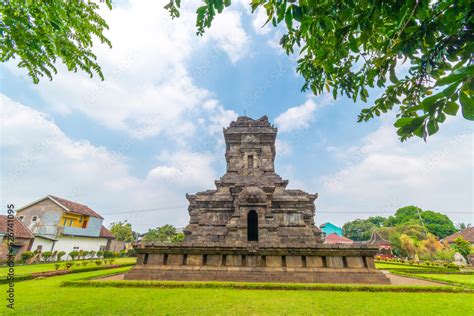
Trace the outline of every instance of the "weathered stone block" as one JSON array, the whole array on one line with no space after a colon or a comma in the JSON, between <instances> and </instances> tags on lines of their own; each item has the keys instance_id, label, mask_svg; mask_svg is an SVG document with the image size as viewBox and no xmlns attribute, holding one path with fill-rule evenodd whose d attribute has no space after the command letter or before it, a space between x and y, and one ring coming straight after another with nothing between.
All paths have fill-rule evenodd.
<instances>
[{"instance_id":1,"label":"weathered stone block","mask_svg":"<svg viewBox=\"0 0 474 316\"><path fill-rule=\"evenodd\" d=\"M137 257L137 264L143 264L144 262L144 254L138 254Z\"/></svg>"},{"instance_id":2,"label":"weathered stone block","mask_svg":"<svg viewBox=\"0 0 474 316\"><path fill-rule=\"evenodd\" d=\"M246 265L248 266L255 267L260 265L259 262L259 258L260 257L251 255L252 256L246 256Z\"/></svg>"},{"instance_id":3,"label":"weathered stone block","mask_svg":"<svg viewBox=\"0 0 474 316\"><path fill-rule=\"evenodd\" d=\"M375 269L374 258L372 257L365 257L367 265L367 268Z\"/></svg>"},{"instance_id":4,"label":"weathered stone block","mask_svg":"<svg viewBox=\"0 0 474 316\"><path fill-rule=\"evenodd\" d=\"M211 266L221 266L222 264L222 255L207 255L206 264L206 265Z\"/></svg>"},{"instance_id":5,"label":"weathered stone block","mask_svg":"<svg viewBox=\"0 0 474 316\"><path fill-rule=\"evenodd\" d=\"M226 258L226 266L233 267L238 267L242 266L242 256L240 255L227 255Z\"/></svg>"},{"instance_id":6,"label":"weathered stone block","mask_svg":"<svg viewBox=\"0 0 474 316\"><path fill-rule=\"evenodd\" d=\"M327 256L326 259L327 267L330 268L343 268L344 266L342 257L338 256Z\"/></svg>"},{"instance_id":7,"label":"weathered stone block","mask_svg":"<svg viewBox=\"0 0 474 316\"><path fill-rule=\"evenodd\" d=\"M289 267L301 267L303 266L302 261L302 257L300 256L286 256L286 266Z\"/></svg>"},{"instance_id":8,"label":"weathered stone block","mask_svg":"<svg viewBox=\"0 0 474 316\"><path fill-rule=\"evenodd\" d=\"M186 261L186 265L193 266L198 266L202 265L202 255L188 255Z\"/></svg>"},{"instance_id":9,"label":"weathered stone block","mask_svg":"<svg viewBox=\"0 0 474 316\"><path fill-rule=\"evenodd\" d=\"M281 267L282 265L282 260L281 256L266 256L266 266L269 267Z\"/></svg>"},{"instance_id":10,"label":"weathered stone block","mask_svg":"<svg viewBox=\"0 0 474 316\"><path fill-rule=\"evenodd\" d=\"M183 261L183 255L177 254L170 254L168 256L166 264L168 265L175 266L182 265Z\"/></svg>"},{"instance_id":11,"label":"weathered stone block","mask_svg":"<svg viewBox=\"0 0 474 316\"><path fill-rule=\"evenodd\" d=\"M364 264L363 259L362 257L346 257L346 260L348 268L364 268Z\"/></svg>"},{"instance_id":12,"label":"weathered stone block","mask_svg":"<svg viewBox=\"0 0 474 316\"><path fill-rule=\"evenodd\" d=\"M306 256L306 266L308 267L315 268L319 268L323 267L323 265L322 258L317 256Z\"/></svg>"},{"instance_id":13,"label":"weathered stone block","mask_svg":"<svg viewBox=\"0 0 474 316\"><path fill-rule=\"evenodd\" d=\"M146 264L153 265L163 265L164 255L162 254L149 254L148 261L148 263Z\"/></svg>"}]
</instances>

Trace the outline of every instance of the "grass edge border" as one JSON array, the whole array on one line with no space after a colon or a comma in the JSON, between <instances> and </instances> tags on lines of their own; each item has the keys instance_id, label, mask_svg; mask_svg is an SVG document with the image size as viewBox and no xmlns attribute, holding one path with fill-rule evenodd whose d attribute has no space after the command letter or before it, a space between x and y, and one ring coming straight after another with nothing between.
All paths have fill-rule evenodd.
<instances>
[{"instance_id":1,"label":"grass edge border","mask_svg":"<svg viewBox=\"0 0 474 316\"><path fill-rule=\"evenodd\" d=\"M178 288L205 289L227 289L250 290L276 290L329 291L352 292L406 292L447 293L474 293L474 289L456 286L403 286L381 285L340 284L292 283L264 283L242 282L219 282L215 281L211 282L187 281L138 281L134 280L124 281L120 280L108 281L95 281L91 278L85 278L87 279L68 281L62 281L60 287L95 287L138 288L177 289Z\"/></svg>"}]
</instances>

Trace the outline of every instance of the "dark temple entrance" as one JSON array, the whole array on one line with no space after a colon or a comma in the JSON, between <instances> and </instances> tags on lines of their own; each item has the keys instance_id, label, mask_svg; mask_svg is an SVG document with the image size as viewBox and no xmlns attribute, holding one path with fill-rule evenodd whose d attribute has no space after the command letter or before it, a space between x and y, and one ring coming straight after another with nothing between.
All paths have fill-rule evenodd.
<instances>
[{"instance_id":1,"label":"dark temple entrance","mask_svg":"<svg viewBox=\"0 0 474 316\"><path fill-rule=\"evenodd\" d=\"M247 225L248 241L258 241L258 215L256 211L255 210L251 210L248 214L247 221Z\"/></svg>"}]
</instances>

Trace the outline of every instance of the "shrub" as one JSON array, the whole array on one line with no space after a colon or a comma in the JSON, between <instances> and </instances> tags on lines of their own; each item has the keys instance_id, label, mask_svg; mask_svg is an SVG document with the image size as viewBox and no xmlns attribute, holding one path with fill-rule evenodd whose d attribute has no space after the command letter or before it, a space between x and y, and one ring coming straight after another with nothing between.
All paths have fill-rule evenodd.
<instances>
[{"instance_id":1,"label":"shrub","mask_svg":"<svg viewBox=\"0 0 474 316\"><path fill-rule=\"evenodd\" d=\"M25 251L25 252L21 254L22 261L25 263L26 261L34 256L34 252L29 251Z\"/></svg>"},{"instance_id":2,"label":"shrub","mask_svg":"<svg viewBox=\"0 0 474 316\"><path fill-rule=\"evenodd\" d=\"M103 256L103 258L113 258L115 254L113 253L115 252L109 251L104 251Z\"/></svg>"},{"instance_id":3,"label":"shrub","mask_svg":"<svg viewBox=\"0 0 474 316\"><path fill-rule=\"evenodd\" d=\"M97 258L102 258L104 255L104 251L100 250L98 252L97 250L96 256L97 254Z\"/></svg>"},{"instance_id":4,"label":"shrub","mask_svg":"<svg viewBox=\"0 0 474 316\"><path fill-rule=\"evenodd\" d=\"M84 267L88 265L89 262L87 261L83 261L82 264Z\"/></svg>"},{"instance_id":5,"label":"shrub","mask_svg":"<svg viewBox=\"0 0 474 316\"><path fill-rule=\"evenodd\" d=\"M61 258L67 253L64 251L60 251L58 252L56 258L57 256L57 261L61 261Z\"/></svg>"},{"instance_id":6,"label":"shrub","mask_svg":"<svg viewBox=\"0 0 474 316\"><path fill-rule=\"evenodd\" d=\"M452 247L455 251L459 253L467 259L467 257L470 253L471 249L471 245L469 241L465 240L462 236L460 236L456 238Z\"/></svg>"},{"instance_id":7,"label":"shrub","mask_svg":"<svg viewBox=\"0 0 474 316\"><path fill-rule=\"evenodd\" d=\"M68 261L65 265L66 269L70 270L69 269L73 266L73 263L69 262Z\"/></svg>"},{"instance_id":8,"label":"shrub","mask_svg":"<svg viewBox=\"0 0 474 316\"><path fill-rule=\"evenodd\" d=\"M79 256L79 251L74 250L68 253L68 254L71 258L73 260Z\"/></svg>"},{"instance_id":9,"label":"shrub","mask_svg":"<svg viewBox=\"0 0 474 316\"><path fill-rule=\"evenodd\" d=\"M111 259L110 262L111 266L115 261L115 259Z\"/></svg>"},{"instance_id":10,"label":"shrub","mask_svg":"<svg viewBox=\"0 0 474 316\"><path fill-rule=\"evenodd\" d=\"M102 263L102 261L100 260L96 260L95 262L97 266L100 266Z\"/></svg>"},{"instance_id":11,"label":"shrub","mask_svg":"<svg viewBox=\"0 0 474 316\"><path fill-rule=\"evenodd\" d=\"M57 263L53 266L55 266L55 270L59 270L60 266L61 265Z\"/></svg>"},{"instance_id":12,"label":"shrub","mask_svg":"<svg viewBox=\"0 0 474 316\"><path fill-rule=\"evenodd\" d=\"M42 257L44 261L49 261L51 258L53 254L51 251L46 251L42 253L41 252L41 257Z\"/></svg>"},{"instance_id":13,"label":"shrub","mask_svg":"<svg viewBox=\"0 0 474 316\"><path fill-rule=\"evenodd\" d=\"M134 249L129 249L127 252L127 256L130 257L136 257L137 255L136 250Z\"/></svg>"},{"instance_id":14,"label":"shrub","mask_svg":"<svg viewBox=\"0 0 474 316\"><path fill-rule=\"evenodd\" d=\"M96 253L96 251L90 251L89 254L89 256L91 259L94 258L94 257Z\"/></svg>"}]
</instances>

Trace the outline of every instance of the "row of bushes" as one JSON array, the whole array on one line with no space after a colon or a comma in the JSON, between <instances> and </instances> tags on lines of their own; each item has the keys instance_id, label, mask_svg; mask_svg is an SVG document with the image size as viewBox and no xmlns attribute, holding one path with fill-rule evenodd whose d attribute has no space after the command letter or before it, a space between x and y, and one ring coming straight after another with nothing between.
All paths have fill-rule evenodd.
<instances>
[{"instance_id":1,"label":"row of bushes","mask_svg":"<svg viewBox=\"0 0 474 316\"><path fill-rule=\"evenodd\" d=\"M95 266L85 267L78 269L72 269L68 268L67 270L61 270L67 272L67 274L72 273L79 273L96 271L100 270L120 268L133 266L135 263L122 263L118 264L101 265L101 264ZM21 275L15 275L14 282L18 282L33 279L41 275L52 271L43 271L45 272L40 272ZM5 276L0 277L0 284L5 284L9 282L6 275Z\"/></svg>"},{"instance_id":2,"label":"row of bushes","mask_svg":"<svg viewBox=\"0 0 474 316\"><path fill-rule=\"evenodd\" d=\"M426 267L424 266L431 267L439 267L452 268L456 269L458 268L454 263L450 262L444 262L422 261L417 261L410 259L408 260L400 258L389 258L378 256L375 257L376 262L382 262L395 263L408 265Z\"/></svg>"},{"instance_id":3,"label":"row of bushes","mask_svg":"<svg viewBox=\"0 0 474 316\"><path fill-rule=\"evenodd\" d=\"M224 289L238 289L261 290L293 290L326 291L337 291L350 292L354 291L375 292L472 292L472 290L459 287L443 286L402 286L380 285L355 285L333 284L308 284L286 283L267 283L233 282L198 282L162 281L105 281L83 280L81 281L63 281L60 286L75 287L107 287L130 288L201 288Z\"/></svg>"},{"instance_id":4,"label":"row of bushes","mask_svg":"<svg viewBox=\"0 0 474 316\"><path fill-rule=\"evenodd\" d=\"M64 266L64 269L68 270L72 267L74 266L79 267L82 265L84 267L88 266L90 262L91 264L95 263L98 266L103 265L101 264L108 265L106 264L112 265L115 260L116 259L110 259L108 260L104 260L86 261L82 261L79 263L71 262L67 262L63 265L62 265L58 263L55 264L55 270L58 270L62 267L60 266Z\"/></svg>"},{"instance_id":5,"label":"row of bushes","mask_svg":"<svg viewBox=\"0 0 474 316\"><path fill-rule=\"evenodd\" d=\"M125 257L134 255L134 251L130 250L128 251L124 250L120 252L104 251L96 251L78 250L74 250L68 253L68 258L71 258L71 260L79 259L110 258ZM27 251L22 253L21 258L24 263L39 253L39 257L43 262L60 261L67 253L63 251L55 251L35 252Z\"/></svg>"}]
</instances>

